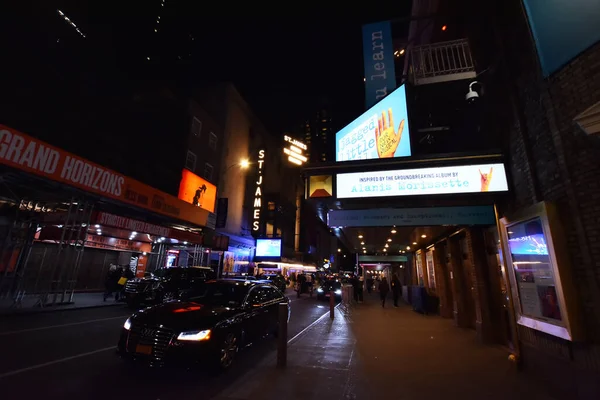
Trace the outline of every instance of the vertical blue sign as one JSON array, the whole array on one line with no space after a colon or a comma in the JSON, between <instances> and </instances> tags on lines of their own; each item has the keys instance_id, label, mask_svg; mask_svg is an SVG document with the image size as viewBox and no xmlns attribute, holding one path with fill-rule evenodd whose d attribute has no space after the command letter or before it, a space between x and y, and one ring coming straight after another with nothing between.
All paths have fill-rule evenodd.
<instances>
[{"instance_id":1,"label":"vertical blue sign","mask_svg":"<svg viewBox=\"0 0 600 400\"><path fill-rule=\"evenodd\" d=\"M396 89L396 85L393 49L391 27L390 21L384 21L363 26L363 45L365 77L366 106L367 110L380 100Z\"/></svg>"}]
</instances>

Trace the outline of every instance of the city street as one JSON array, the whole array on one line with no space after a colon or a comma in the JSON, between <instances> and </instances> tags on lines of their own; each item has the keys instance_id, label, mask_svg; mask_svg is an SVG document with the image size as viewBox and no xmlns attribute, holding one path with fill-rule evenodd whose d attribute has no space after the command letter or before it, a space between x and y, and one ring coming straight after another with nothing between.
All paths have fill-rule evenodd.
<instances>
[{"instance_id":1,"label":"city street","mask_svg":"<svg viewBox=\"0 0 600 400\"><path fill-rule=\"evenodd\" d=\"M130 313L126 308L120 306L4 317L0 330L0 384L3 388L3 399L33 398L41 395L46 399L56 399L71 396L88 399L208 399L217 394L231 382L276 349L276 339L268 338L240 352L235 365L226 373L216 376L197 370L178 370L139 368L131 368L115 354L115 348L122 324ZM292 310L287 339L291 339L320 317L328 312L328 303L318 301L305 295L298 299L293 291L287 290L292 302Z\"/></svg>"}]
</instances>

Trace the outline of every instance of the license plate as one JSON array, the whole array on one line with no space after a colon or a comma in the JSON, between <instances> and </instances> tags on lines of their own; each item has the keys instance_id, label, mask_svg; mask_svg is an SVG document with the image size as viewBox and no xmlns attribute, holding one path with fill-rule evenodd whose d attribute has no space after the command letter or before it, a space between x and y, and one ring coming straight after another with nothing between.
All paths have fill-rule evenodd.
<instances>
[{"instance_id":1,"label":"license plate","mask_svg":"<svg viewBox=\"0 0 600 400\"><path fill-rule=\"evenodd\" d=\"M151 355L152 353L152 346L148 345L142 345L138 344L137 346L136 344L136 353L146 355Z\"/></svg>"}]
</instances>

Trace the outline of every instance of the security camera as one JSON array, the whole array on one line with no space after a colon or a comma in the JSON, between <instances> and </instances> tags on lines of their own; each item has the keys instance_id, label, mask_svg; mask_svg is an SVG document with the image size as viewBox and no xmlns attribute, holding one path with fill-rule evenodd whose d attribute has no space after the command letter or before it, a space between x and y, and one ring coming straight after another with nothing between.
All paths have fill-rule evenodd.
<instances>
[{"instance_id":1,"label":"security camera","mask_svg":"<svg viewBox=\"0 0 600 400\"><path fill-rule=\"evenodd\" d=\"M475 101L479 98L479 95L477 91L473 90L473 85L478 84L480 83L476 81L473 82L469 84L469 90L465 97L465 98L467 102L471 103Z\"/></svg>"}]
</instances>

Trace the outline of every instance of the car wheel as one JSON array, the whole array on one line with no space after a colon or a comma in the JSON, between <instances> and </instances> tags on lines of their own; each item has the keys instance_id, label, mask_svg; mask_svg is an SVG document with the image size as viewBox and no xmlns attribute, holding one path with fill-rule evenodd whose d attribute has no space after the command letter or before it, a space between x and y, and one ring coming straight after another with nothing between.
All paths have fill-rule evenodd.
<instances>
[{"instance_id":1,"label":"car wheel","mask_svg":"<svg viewBox=\"0 0 600 400\"><path fill-rule=\"evenodd\" d=\"M226 334L221 343L218 356L219 367L223 370L228 369L232 364L237 354L238 348L238 341L237 336L231 332Z\"/></svg>"},{"instance_id":2,"label":"car wheel","mask_svg":"<svg viewBox=\"0 0 600 400\"><path fill-rule=\"evenodd\" d=\"M165 292L162 297L162 302L166 302L174 300L175 298L176 297L174 292Z\"/></svg>"}]
</instances>

